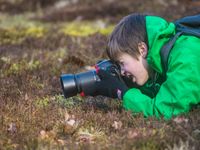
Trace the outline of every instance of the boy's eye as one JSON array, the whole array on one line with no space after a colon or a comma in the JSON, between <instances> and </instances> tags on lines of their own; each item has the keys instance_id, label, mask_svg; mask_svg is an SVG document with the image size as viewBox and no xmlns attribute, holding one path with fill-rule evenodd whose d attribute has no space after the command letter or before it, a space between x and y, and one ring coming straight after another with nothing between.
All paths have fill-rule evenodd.
<instances>
[{"instance_id":1,"label":"boy's eye","mask_svg":"<svg viewBox=\"0 0 200 150\"><path fill-rule=\"evenodd\" d=\"M120 65L124 66L124 62L120 62Z\"/></svg>"},{"instance_id":2,"label":"boy's eye","mask_svg":"<svg viewBox=\"0 0 200 150\"><path fill-rule=\"evenodd\" d=\"M123 62L119 60L118 59L117 63L120 64Z\"/></svg>"},{"instance_id":3,"label":"boy's eye","mask_svg":"<svg viewBox=\"0 0 200 150\"><path fill-rule=\"evenodd\" d=\"M123 62L125 61L119 60L117 62L120 67L123 67L125 63Z\"/></svg>"},{"instance_id":4,"label":"boy's eye","mask_svg":"<svg viewBox=\"0 0 200 150\"><path fill-rule=\"evenodd\" d=\"M124 68L124 63L122 62L120 63L119 64L119 65L121 69Z\"/></svg>"}]
</instances>

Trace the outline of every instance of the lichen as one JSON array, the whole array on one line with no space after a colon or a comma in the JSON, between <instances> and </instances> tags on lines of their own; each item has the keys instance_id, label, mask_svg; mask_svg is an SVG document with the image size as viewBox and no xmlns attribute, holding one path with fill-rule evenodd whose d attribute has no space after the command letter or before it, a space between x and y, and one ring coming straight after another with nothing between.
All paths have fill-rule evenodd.
<instances>
[{"instance_id":1,"label":"lichen","mask_svg":"<svg viewBox=\"0 0 200 150\"><path fill-rule=\"evenodd\" d=\"M15 15L11 17L9 15L9 17L5 14L1 14L0 17L0 44L17 44L22 42L25 38L30 37L38 38L44 36L47 31L48 31L49 27L49 25L47 24L38 23L37 21L32 21L27 17L29 16Z\"/></svg>"},{"instance_id":2,"label":"lichen","mask_svg":"<svg viewBox=\"0 0 200 150\"><path fill-rule=\"evenodd\" d=\"M109 25L109 26L102 22L103 21L98 22L100 21L92 22L85 21L82 21L78 22L73 22L62 25L64 26L59 30L63 33L67 35L76 36L82 36L80 37L88 36L93 34L98 33L105 35L106 35L110 34L113 29L113 25Z\"/></svg>"},{"instance_id":3,"label":"lichen","mask_svg":"<svg viewBox=\"0 0 200 150\"><path fill-rule=\"evenodd\" d=\"M41 62L38 60L31 60L29 61L25 59L23 59L17 62L12 62L11 64L10 58L2 57L1 60L2 61L5 63L3 68L2 69L0 73L1 73L1 77L9 76L10 75L15 74L19 74L23 71L32 71L39 68L40 66L41 68Z\"/></svg>"},{"instance_id":4,"label":"lichen","mask_svg":"<svg viewBox=\"0 0 200 150\"><path fill-rule=\"evenodd\" d=\"M42 97L38 98L34 101L34 105L39 108L47 107L50 103L50 99L47 95L46 97Z\"/></svg>"}]
</instances>

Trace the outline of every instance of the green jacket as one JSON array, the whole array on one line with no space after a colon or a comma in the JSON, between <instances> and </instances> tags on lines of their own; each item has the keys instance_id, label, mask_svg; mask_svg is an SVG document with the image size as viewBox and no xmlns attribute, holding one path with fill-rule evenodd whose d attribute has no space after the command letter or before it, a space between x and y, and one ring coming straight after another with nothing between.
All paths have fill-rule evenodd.
<instances>
[{"instance_id":1,"label":"green jacket","mask_svg":"<svg viewBox=\"0 0 200 150\"><path fill-rule=\"evenodd\" d=\"M160 50L164 43L169 40L169 37L175 33L175 24L166 22L164 19L154 16L146 16L146 27L148 39L148 44L149 46L147 60L148 64L157 72L157 76L153 79L149 79L143 87L139 88L132 88L127 91L123 97L123 105L126 110L130 110L134 113L143 113L145 117L152 116L156 116L157 118L164 117L165 119L169 119L180 114L189 112L192 107L200 102L200 38L189 36L183 35L178 38L174 46L169 55L168 64L168 70L166 74L166 80L162 78L163 69L161 63Z\"/></svg>"}]
</instances>

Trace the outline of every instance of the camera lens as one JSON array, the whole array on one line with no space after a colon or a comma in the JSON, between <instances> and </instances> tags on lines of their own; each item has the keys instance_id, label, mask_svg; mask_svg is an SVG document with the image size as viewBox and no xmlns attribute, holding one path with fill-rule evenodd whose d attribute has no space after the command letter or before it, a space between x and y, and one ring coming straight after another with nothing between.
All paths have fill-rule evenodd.
<instances>
[{"instance_id":1,"label":"camera lens","mask_svg":"<svg viewBox=\"0 0 200 150\"><path fill-rule=\"evenodd\" d=\"M79 93L84 92L85 95L91 95L95 93L96 89L95 83L99 80L98 76L96 75L96 71L94 70L90 71L77 74L67 74L61 75L60 79L63 92L65 97L67 98L73 96L74 96Z\"/></svg>"},{"instance_id":2,"label":"camera lens","mask_svg":"<svg viewBox=\"0 0 200 150\"><path fill-rule=\"evenodd\" d=\"M75 95L79 92L77 88L74 74L63 74L65 75L61 75L60 78L62 89L65 97L67 98Z\"/></svg>"}]
</instances>

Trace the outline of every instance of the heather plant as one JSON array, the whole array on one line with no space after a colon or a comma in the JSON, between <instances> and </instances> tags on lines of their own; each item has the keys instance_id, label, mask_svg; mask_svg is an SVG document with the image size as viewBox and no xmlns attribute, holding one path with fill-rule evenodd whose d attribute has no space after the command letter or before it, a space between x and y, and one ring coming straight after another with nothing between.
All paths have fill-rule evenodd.
<instances>
[{"instance_id":1,"label":"heather plant","mask_svg":"<svg viewBox=\"0 0 200 150\"><path fill-rule=\"evenodd\" d=\"M143 10L142 0L131 1L127 0L122 2L118 0L112 1L69 1L69 4L54 0L48 1L44 0L30 1L30 4L23 0L0 1L2 13L0 15L0 136L0 149L4 150L11 149L61 149L66 150L73 149L107 149L111 150L122 149L150 149L164 149L168 150L183 149L198 149L200 145L200 118L199 116L200 112L199 108L195 108L190 113L168 120L152 118L144 118L142 114L133 115L122 108L122 101L101 96L91 97L82 97L78 95L67 99L63 97L59 79L60 74L65 73L77 73L85 71L99 60L105 57L104 50L106 46L107 37L113 28L113 24L125 13L134 9ZM179 16L199 9L198 1L187 6L185 1L181 3L177 0L178 7L175 2L166 3L162 1L153 0L151 5L150 2L144 3L147 10L154 10L163 14L167 14L161 11L165 11L174 18ZM178 11L172 15L170 6ZM158 10L156 6L164 6ZM17 14L13 15L14 10Z\"/></svg>"}]
</instances>

